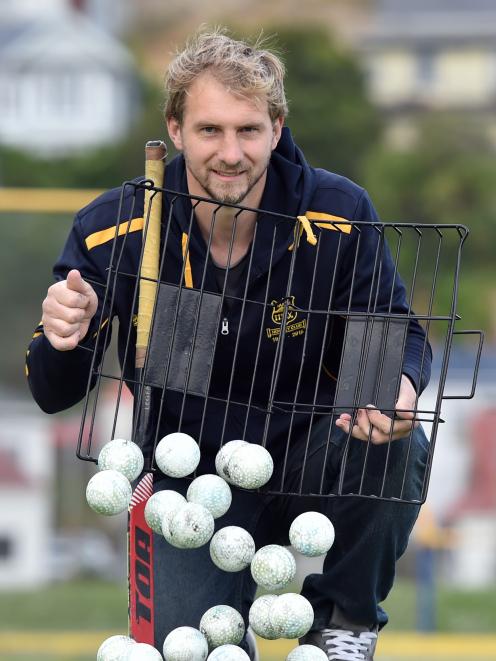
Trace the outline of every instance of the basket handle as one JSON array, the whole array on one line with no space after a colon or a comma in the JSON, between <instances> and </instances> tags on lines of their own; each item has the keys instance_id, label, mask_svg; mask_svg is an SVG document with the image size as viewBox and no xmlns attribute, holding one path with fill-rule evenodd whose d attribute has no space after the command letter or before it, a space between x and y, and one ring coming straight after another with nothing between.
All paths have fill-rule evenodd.
<instances>
[{"instance_id":1,"label":"basket handle","mask_svg":"<svg viewBox=\"0 0 496 661\"><path fill-rule=\"evenodd\" d=\"M475 392L482 350L484 339L484 332L480 330L461 330L459 331L454 331L452 335L475 335L479 336L479 342L474 367L471 390L469 394L463 395L443 395L442 400L455 399L470 399L474 397Z\"/></svg>"}]
</instances>

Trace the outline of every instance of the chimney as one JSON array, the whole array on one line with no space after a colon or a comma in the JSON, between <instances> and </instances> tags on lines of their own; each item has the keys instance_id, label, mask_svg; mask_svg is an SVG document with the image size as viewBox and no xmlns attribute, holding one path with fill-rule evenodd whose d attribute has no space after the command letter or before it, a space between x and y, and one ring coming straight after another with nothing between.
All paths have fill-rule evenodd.
<instances>
[{"instance_id":1,"label":"chimney","mask_svg":"<svg viewBox=\"0 0 496 661\"><path fill-rule=\"evenodd\" d=\"M86 9L86 0L70 0L70 5L77 11L84 13Z\"/></svg>"}]
</instances>

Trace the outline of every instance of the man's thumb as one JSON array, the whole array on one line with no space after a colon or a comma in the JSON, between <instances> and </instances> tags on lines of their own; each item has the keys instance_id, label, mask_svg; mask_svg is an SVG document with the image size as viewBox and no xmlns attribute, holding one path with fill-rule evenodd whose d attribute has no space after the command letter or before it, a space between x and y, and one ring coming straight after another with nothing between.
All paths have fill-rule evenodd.
<instances>
[{"instance_id":1,"label":"man's thumb","mask_svg":"<svg viewBox=\"0 0 496 661\"><path fill-rule=\"evenodd\" d=\"M66 281L68 289L83 294L88 294L88 284L83 279L79 271L74 269L68 273Z\"/></svg>"}]
</instances>

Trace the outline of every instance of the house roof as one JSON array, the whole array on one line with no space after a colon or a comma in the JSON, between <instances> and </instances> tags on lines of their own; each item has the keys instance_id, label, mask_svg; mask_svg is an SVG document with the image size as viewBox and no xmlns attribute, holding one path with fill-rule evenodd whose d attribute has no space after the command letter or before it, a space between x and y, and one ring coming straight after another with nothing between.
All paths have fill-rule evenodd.
<instances>
[{"instance_id":1,"label":"house roof","mask_svg":"<svg viewBox=\"0 0 496 661\"><path fill-rule=\"evenodd\" d=\"M69 8L56 14L31 17L10 16L0 25L0 66L5 70L39 69L47 66L68 67L85 62L93 63L99 67L125 72L133 68L133 60L128 51L114 38L102 30L82 13Z\"/></svg>"},{"instance_id":2,"label":"house roof","mask_svg":"<svg viewBox=\"0 0 496 661\"><path fill-rule=\"evenodd\" d=\"M442 12L449 13L463 11L468 11L472 13L484 12L490 10L494 10L495 5L494 0L416 0L413 2L410 0L376 0L375 4L379 13L393 13L404 14L432 12Z\"/></svg>"},{"instance_id":3,"label":"house roof","mask_svg":"<svg viewBox=\"0 0 496 661\"><path fill-rule=\"evenodd\" d=\"M371 46L399 44L416 44L435 43L436 45L472 43L493 43L496 36L496 3L492 0L417 0L413 2L406 0L378 0L371 21L364 34L365 46Z\"/></svg>"}]
</instances>

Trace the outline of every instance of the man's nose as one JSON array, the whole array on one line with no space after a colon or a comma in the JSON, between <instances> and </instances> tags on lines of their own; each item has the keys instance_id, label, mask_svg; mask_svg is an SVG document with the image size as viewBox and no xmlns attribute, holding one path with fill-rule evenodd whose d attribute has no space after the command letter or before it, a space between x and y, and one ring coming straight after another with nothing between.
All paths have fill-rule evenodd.
<instances>
[{"instance_id":1,"label":"man's nose","mask_svg":"<svg viewBox=\"0 0 496 661\"><path fill-rule=\"evenodd\" d=\"M227 165L233 166L241 162L243 158L243 153L238 136L232 134L228 134L224 136L219 155L218 155L220 160L221 160Z\"/></svg>"}]
</instances>

